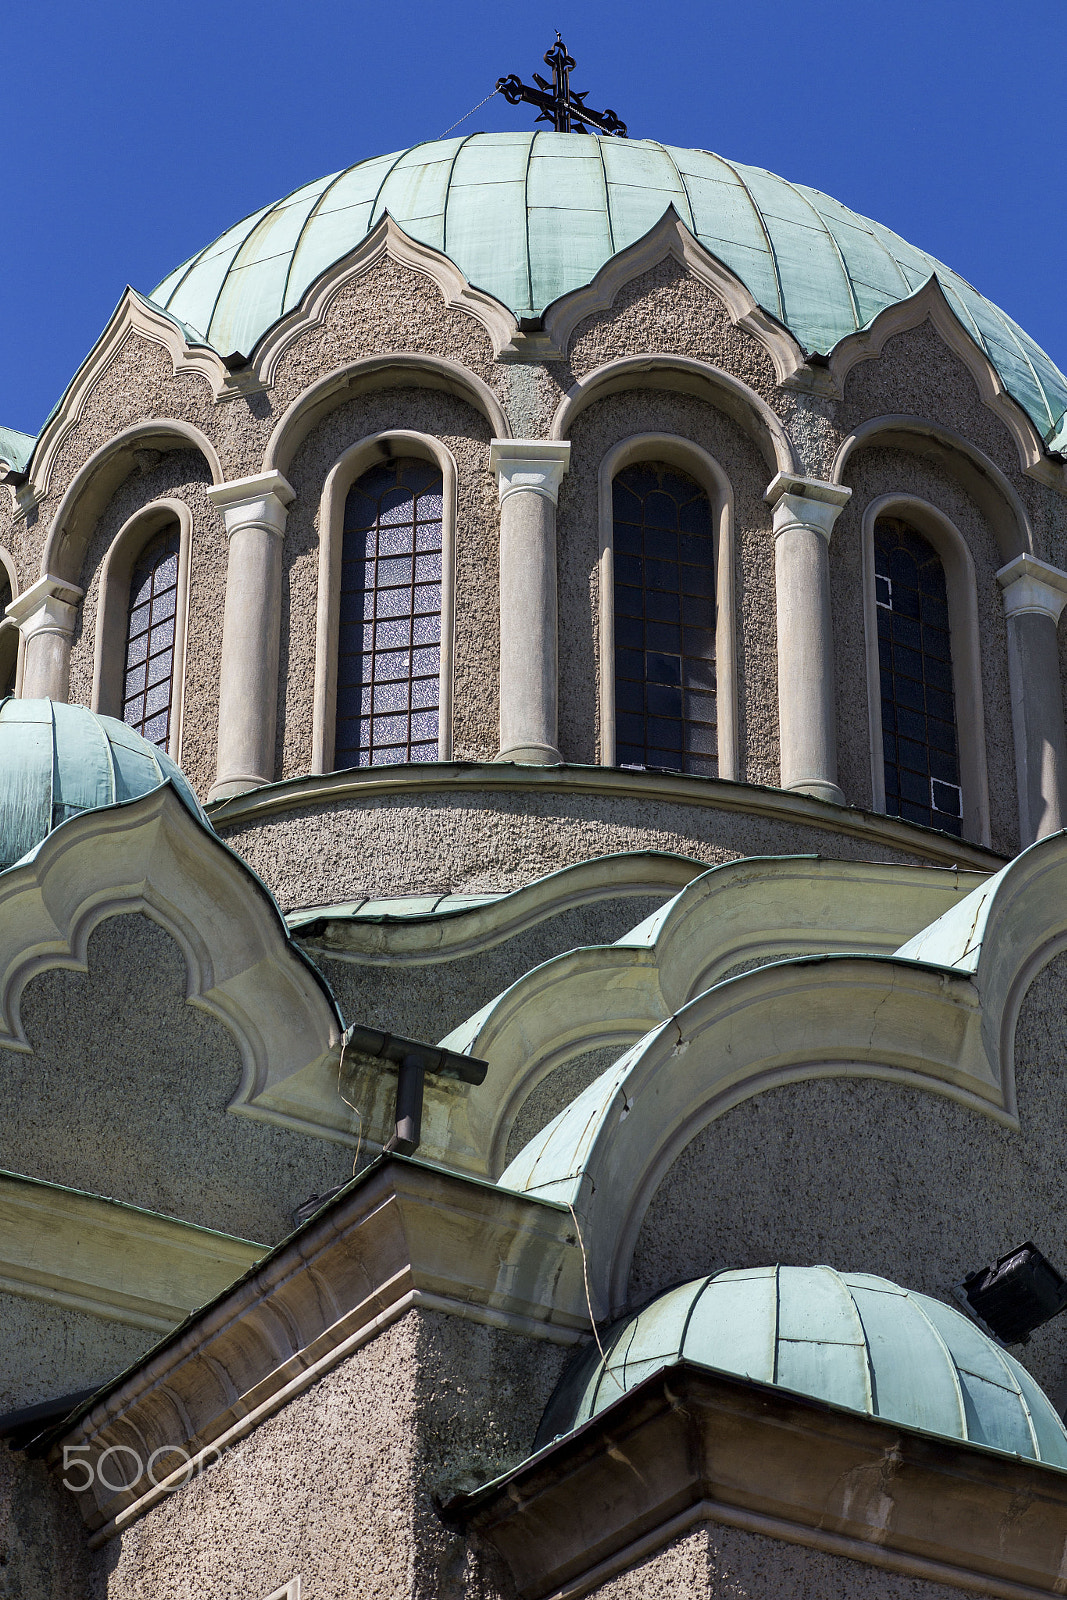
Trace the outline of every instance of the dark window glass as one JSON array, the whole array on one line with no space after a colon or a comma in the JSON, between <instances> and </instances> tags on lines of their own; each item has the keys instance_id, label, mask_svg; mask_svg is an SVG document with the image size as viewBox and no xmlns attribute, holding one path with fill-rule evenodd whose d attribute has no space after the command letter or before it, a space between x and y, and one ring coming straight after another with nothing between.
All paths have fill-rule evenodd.
<instances>
[{"instance_id":1,"label":"dark window glass","mask_svg":"<svg viewBox=\"0 0 1067 1600\"><path fill-rule=\"evenodd\" d=\"M613 481L613 510L616 760L620 765L657 768L708 775L717 774L714 547L710 504L702 488L687 475L666 464L646 462L622 470Z\"/></svg>"},{"instance_id":2,"label":"dark window glass","mask_svg":"<svg viewBox=\"0 0 1067 1600\"><path fill-rule=\"evenodd\" d=\"M962 804L945 575L940 559L930 544L902 521L886 518L876 522L874 535L885 784L887 813L960 835Z\"/></svg>"},{"instance_id":3,"label":"dark window glass","mask_svg":"<svg viewBox=\"0 0 1067 1600\"><path fill-rule=\"evenodd\" d=\"M398 458L367 471L351 489L346 501L343 539L334 768L437 760L438 750L443 501L441 472L433 465L417 458Z\"/></svg>"},{"instance_id":4,"label":"dark window glass","mask_svg":"<svg viewBox=\"0 0 1067 1600\"><path fill-rule=\"evenodd\" d=\"M166 749L169 739L171 718L180 536L177 525L160 532L146 545L134 567L131 579L126 636L126 652L123 697L123 720L151 743Z\"/></svg>"}]
</instances>

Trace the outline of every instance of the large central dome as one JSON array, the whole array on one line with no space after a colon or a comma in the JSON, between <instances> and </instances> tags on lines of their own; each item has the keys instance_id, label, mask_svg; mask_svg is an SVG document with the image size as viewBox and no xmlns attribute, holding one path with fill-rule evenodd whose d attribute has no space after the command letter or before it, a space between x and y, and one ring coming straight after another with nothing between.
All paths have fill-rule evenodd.
<instances>
[{"instance_id":1,"label":"large central dome","mask_svg":"<svg viewBox=\"0 0 1067 1600\"><path fill-rule=\"evenodd\" d=\"M908 298L936 273L951 305L1052 449L1066 443L1067 378L1009 317L938 260L816 190L700 150L577 134L485 133L428 143L369 160L310 184L238 223L158 285L151 298L221 352L250 351L267 328L296 305L319 274L354 249L386 212L412 237L446 254L474 286L496 297L518 317L536 317L557 298L588 283L611 257L643 237L671 205L699 240L740 278L761 306L790 329L806 350L825 353L892 303Z\"/></svg>"}]
</instances>

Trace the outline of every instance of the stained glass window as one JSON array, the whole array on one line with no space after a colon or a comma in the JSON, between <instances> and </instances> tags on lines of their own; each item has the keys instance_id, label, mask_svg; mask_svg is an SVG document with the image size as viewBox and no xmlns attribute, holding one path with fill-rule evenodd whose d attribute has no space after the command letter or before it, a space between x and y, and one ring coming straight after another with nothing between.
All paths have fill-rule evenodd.
<instances>
[{"instance_id":1,"label":"stained glass window","mask_svg":"<svg viewBox=\"0 0 1067 1600\"><path fill-rule=\"evenodd\" d=\"M700 485L676 467L647 461L622 470L613 483L614 644L616 762L622 766L657 768L708 775L717 773L714 545L710 503Z\"/></svg>"},{"instance_id":2,"label":"stained glass window","mask_svg":"<svg viewBox=\"0 0 1067 1600\"><path fill-rule=\"evenodd\" d=\"M123 720L151 743L166 749L169 739L171 722L180 539L179 527L175 524L150 539L135 564L131 578L126 635L126 651L123 694Z\"/></svg>"},{"instance_id":3,"label":"stained glass window","mask_svg":"<svg viewBox=\"0 0 1067 1600\"><path fill-rule=\"evenodd\" d=\"M438 755L443 527L442 473L435 465L416 458L399 458L370 469L352 486L346 501L343 539L337 684L335 768L437 760Z\"/></svg>"},{"instance_id":4,"label":"stained glass window","mask_svg":"<svg viewBox=\"0 0 1067 1600\"><path fill-rule=\"evenodd\" d=\"M946 583L943 566L934 548L901 520L886 518L875 523L874 538L886 813L960 835L962 820L962 799Z\"/></svg>"}]
</instances>

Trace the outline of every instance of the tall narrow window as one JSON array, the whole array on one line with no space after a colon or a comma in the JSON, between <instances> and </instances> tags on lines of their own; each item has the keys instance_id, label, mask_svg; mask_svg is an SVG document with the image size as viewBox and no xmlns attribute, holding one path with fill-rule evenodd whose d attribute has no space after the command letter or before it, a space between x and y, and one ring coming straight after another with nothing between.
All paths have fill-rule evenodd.
<instances>
[{"instance_id":1,"label":"tall narrow window","mask_svg":"<svg viewBox=\"0 0 1067 1600\"><path fill-rule=\"evenodd\" d=\"M0 699L13 694L17 670L18 632L14 625L10 623L6 628L2 628L6 607L12 602L12 588L11 583L2 565L0 565L0 635Z\"/></svg>"},{"instance_id":2,"label":"tall narrow window","mask_svg":"<svg viewBox=\"0 0 1067 1600\"><path fill-rule=\"evenodd\" d=\"M945 571L937 553L924 538L897 518L882 518L875 523L874 538L886 806L887 813L959 835L961 831L962 799Z\"/></svg>"},{"instance_id":3,"label":"tall narrow window","mask_svg":"<svg viewBox=\"0 0 1067 1600\"><path fill-rule=\"evenodd\" d=\"M437 466L418 458L398 458L371 469L358 480L348 494L344 518L337 682L335 768L432 761L438 756L443 525L442 473Z\"/></svg>"},{"instance_id":4,"label":"tall narrow window","mask_svg":"<svg viewBox=\"0 0 1067 1600\"><path fill-rule=\"evenodd\" d=\"M180 529L175 523L149 540L134 565L131 579L126 631L126 645L122 719L151 743L166 749L170 734L174 680L174 659L180 540Z\"/></svg>"},{"instance_id":5,"label":"tall narrow window","mask_svg":"<svg viewBox=\"0 0 1067 1600\"><path fill-rule=\"evenodd\" d=\"M717 773L714 544L709 500L697 482L673 466L645 461L618 472L613 484L613 533L616 761L623 766L658 768L707 775Z\"/></svg>"}]
</instances>

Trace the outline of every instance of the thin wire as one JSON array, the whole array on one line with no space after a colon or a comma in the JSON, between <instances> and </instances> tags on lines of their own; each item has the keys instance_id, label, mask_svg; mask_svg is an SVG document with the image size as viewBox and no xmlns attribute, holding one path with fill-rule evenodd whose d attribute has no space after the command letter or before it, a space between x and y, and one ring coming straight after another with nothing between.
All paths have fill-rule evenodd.
<instances>
[{"instance_id":1,"label":"thin wire","mask_svg":"<svg viewBox=\"0 0 1067 1600\"><path fill-rule=\"evenodd\" d=\"M617 1387L623 1392L623 1386L614 1371L609 1367L607 1354L601 1341L592 1307L586 1250L574 1206L568 1201L568 1206L575 1228L583 1262L583 1273L587 1306L593 1333L602 1361L604 1369L611 1376Z\"/></svg>"},{"instance_id":2,"label":"thin wire","mask_svg":"<svg viewBox=\"0 0 1067 1600\"><path fill-rule=\"evenodd\" d=\"M439 139L443 139L456 127L466 120L498 93L500 92L499 88L494 88L489 95L488 95L467 113L438 136Z\"/></svg>"},{"instance_id":3,"label":"thin wire","mask_svg":"<svg viewBox=\"0 0 1067 1600\"><path fill-rule=\"evenodd\" d=\"M360 1110L343 1092L341 1087L342 1073L345 1054L348 1046L348 1039L343 1038L338 1067L338 1080L337 1087L340 1098L355 1112L359 1122L359 1130L355 1154L352 1169L352 1176L355 1177L363 1136L363 1118Z\"/></svg>"}]
</instances>

